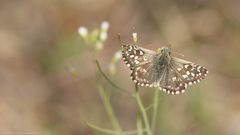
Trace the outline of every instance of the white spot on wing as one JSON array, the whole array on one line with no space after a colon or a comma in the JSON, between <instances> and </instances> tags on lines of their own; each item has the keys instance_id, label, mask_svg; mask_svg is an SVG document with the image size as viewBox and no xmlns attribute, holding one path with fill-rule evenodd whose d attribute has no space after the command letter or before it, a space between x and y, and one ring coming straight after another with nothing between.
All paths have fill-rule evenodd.
<instances>
[{"instance_id":1,"label":"white spot on wing","mask_svg":"<svg viewBox=\"0 0 240 135\"><path fill-rule=\"evenodd\" d=\"M187 78L189 76L185 75L182 75L183 78Z\"/></svg>"},{"instance_id":2,"label":"white spot on wing","mask_svg":"<svg viewBox=\"0 0 240 135\"><path fill-rule=\"evenodd\" d=\"M190 74L194 77L196 75L193 73Z\"/></svg>"},{"instance_id":3,"label":"white spot on wing","mask_svg":"<svg viewBox=\"0 0 240 135\"><path fill-rule=\"evenodd\" d=\"M137 60L133 61L137 64L141 63Z\"/></svg>"}]
</instances>

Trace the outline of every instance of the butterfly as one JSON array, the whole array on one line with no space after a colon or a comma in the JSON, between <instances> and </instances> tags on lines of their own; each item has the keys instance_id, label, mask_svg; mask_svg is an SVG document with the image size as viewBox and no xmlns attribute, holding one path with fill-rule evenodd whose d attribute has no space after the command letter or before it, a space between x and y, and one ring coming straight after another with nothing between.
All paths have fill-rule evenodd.
<instances>
[{"instance_id":1,"label":"butterfly","mask_svg":"<svg viewBox=\"0 0 240 135\"><path fill-rule=\"evenodd\" d=\"M175 57L171 57L171 49L168 47L163 47L157 51L154 51L143 48L136 45L124 44L122 46L122 58L126 65L130 68L131 72L130 76L134 83L140 86L157 87L161 90L169 94L177 94L185 92L188 85L196 84L206 77L209 71L204 67L182 59Z\"/></svg>"}]
</instances>

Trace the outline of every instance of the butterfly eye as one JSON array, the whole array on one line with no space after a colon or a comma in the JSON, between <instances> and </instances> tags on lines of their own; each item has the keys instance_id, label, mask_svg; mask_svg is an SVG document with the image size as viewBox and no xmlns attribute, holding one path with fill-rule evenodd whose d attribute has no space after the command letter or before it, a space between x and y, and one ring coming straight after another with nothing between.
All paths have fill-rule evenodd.
<instances>
[{"instance_id":1,"label":"butterfly eye","mask_svg":"<svg viewBox=\"0 0 240 135\"><path fill-rule=\"evenodd\" d=\"M164 48L161 48L161 53L165 52L164 51Z\"/></svg>"}]
</instances>

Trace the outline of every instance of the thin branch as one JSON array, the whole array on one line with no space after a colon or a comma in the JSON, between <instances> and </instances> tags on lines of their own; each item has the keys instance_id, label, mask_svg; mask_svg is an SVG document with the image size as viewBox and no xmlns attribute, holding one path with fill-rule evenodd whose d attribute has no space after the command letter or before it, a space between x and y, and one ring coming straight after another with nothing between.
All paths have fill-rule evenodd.
<instances>
[{"instance_id":1,"label":"thin branch","mask_svg":"<svg viewBox=\"0 0 240 135\"><path fill-rule=\"evenodd\" d=\"M151 130L150 127L150 126L147 114L143 104L140 98L139 91L138 92L138 87L139 86L135 85L136 95L135 94L137 102L137 103L139 107L142 114L144 124L146 128L146 131L148 135L153 135Z\"/></svg>"},{"instance_id":2,"label":"thin branch","mask_svg":"<svg viewBox=\"0 0 240 135\"><path fill-rule=\"evenodd\" d=\"M154 104L155 103L148 105L150 106L145 107L145 110L148 111L153 108Z\"/></svg>"},{"instance_id":3,"label":"thin branch","mask_svg":"<svg viewBox=\"0 0 240 135\"><path fill-rule=\"evenodd\" d=\"M108 134L120 134L116 131L115 131L107 129L102 128L97 126L90 123L87 123L88 126L98 131Z\"/></svg>"},{"instance_id":4,"label":"thin branch","mask_svg":"<svg viewBox=\"0 0 240 135\"><path fill-rule=\"evenodd\" d=\"M142 122L142 118L138 116L137 119L137 131L138 135L143 135L143 131L142 133L141 131L143 127Z\"/></svg>"},{"instance_id":5,"label":"thin branch","mask_svg":"<svg viewBox=\"0 0 240 135\"><path fill-rule=\"evenodd\" d=\"M120 134L116 131L115 131L108 129L102 128L90 123L87 123L88 126L98 131L108 134L114 134L112 135ZM134 130L132 131L128 131L122 132L126 135L132 135L137 134L138 131ZM142 133L146 131L147 130L142 129L144 130L139 131Z\"/></svg>"},{"instance_id":6,"label":"thin branch","mask_svg":"<svg viewBox=\"0 0 240 135\"><path fill-rule=\"evenodd\" d=\"M101 86L98 87L100 95L102 100L107 113L110 119L110 121L113 127L118 133L119 135L123 135L123 131L117 119L110 103L109 99L108 99L104 90Z\"/></svg>"},{"instance_id":7,"label":"thin branch","mask_svg":"<svg viewBox=\"0 0 240 135\"><path fill-rule=\"evenodd\" d=\"M155 130L157 121L157 117L159 105L159 90L155 90L154 92L153 107L153 111L151 123L151 128L153 135L155 132Z\"/></svg>"},{"instance_id":8,"label":"thin branch","mask_svg":"<svg viewBox=\"0 0 240 135\"><path fill-rule=\"evenodd\" d=\"M98 61L96 59L96 64L98 69L100 73L106 80L107 81L115 88L119 90L121 92L129 96L129 95L133 96L132 95L129 91L122 88L118 86L106 76L102 70Z\"/></svg>"}]
</instances>

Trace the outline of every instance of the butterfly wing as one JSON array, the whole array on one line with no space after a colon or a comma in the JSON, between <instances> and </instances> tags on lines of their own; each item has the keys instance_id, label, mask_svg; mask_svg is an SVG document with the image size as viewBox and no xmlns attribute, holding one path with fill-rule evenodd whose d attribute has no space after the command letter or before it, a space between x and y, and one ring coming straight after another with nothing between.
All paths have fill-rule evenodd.
<instances>
[{"instance_id":1,"label":"butterfly wing","mask_svg":"<svg viewBox=\"0 0 240 135\"><path fill-rule=\"evenodd\" d=\"M154 57L156 53L153 51L143 48L139 47L135 45L122 45L122 58L123 60L131 70L132 70L138 66L151 62Z\"/></svg>"},{"instance_id":2,"label":"butterfly wing","mask_svg":"<svg viewBox=\"0 0 240 135\"><path fill-rule=\"evenodd\" d=\"M160 87L164 89L162 90L165 91L168 93L173 94L177 94L185 92L185 90L189 84L190 85L195 84L201 81L208 74L208 70L205 68L199 65L197 65L191 62L183 60L178 58L172 57L170 65L167 68L167 70L163 77L163 78L160 82Z\"/></svg>"},{"instance_id":3,"label":"butterfly wing","mask_svg":"<svg viewBox=\"0 0 240 135\"><path fill-rule=\"evenodd\" d=\"M152 67L154 66L153 61L156 56L156 52L134 45L123 45L122 48L122 56L123 60L132 71L131 75L130 75L132 80L137 84L141 86L148 86L152 87L154 82L156 82L157 79L158 81L158 77L154 68Z\"/></svg>"}]
</instances>

